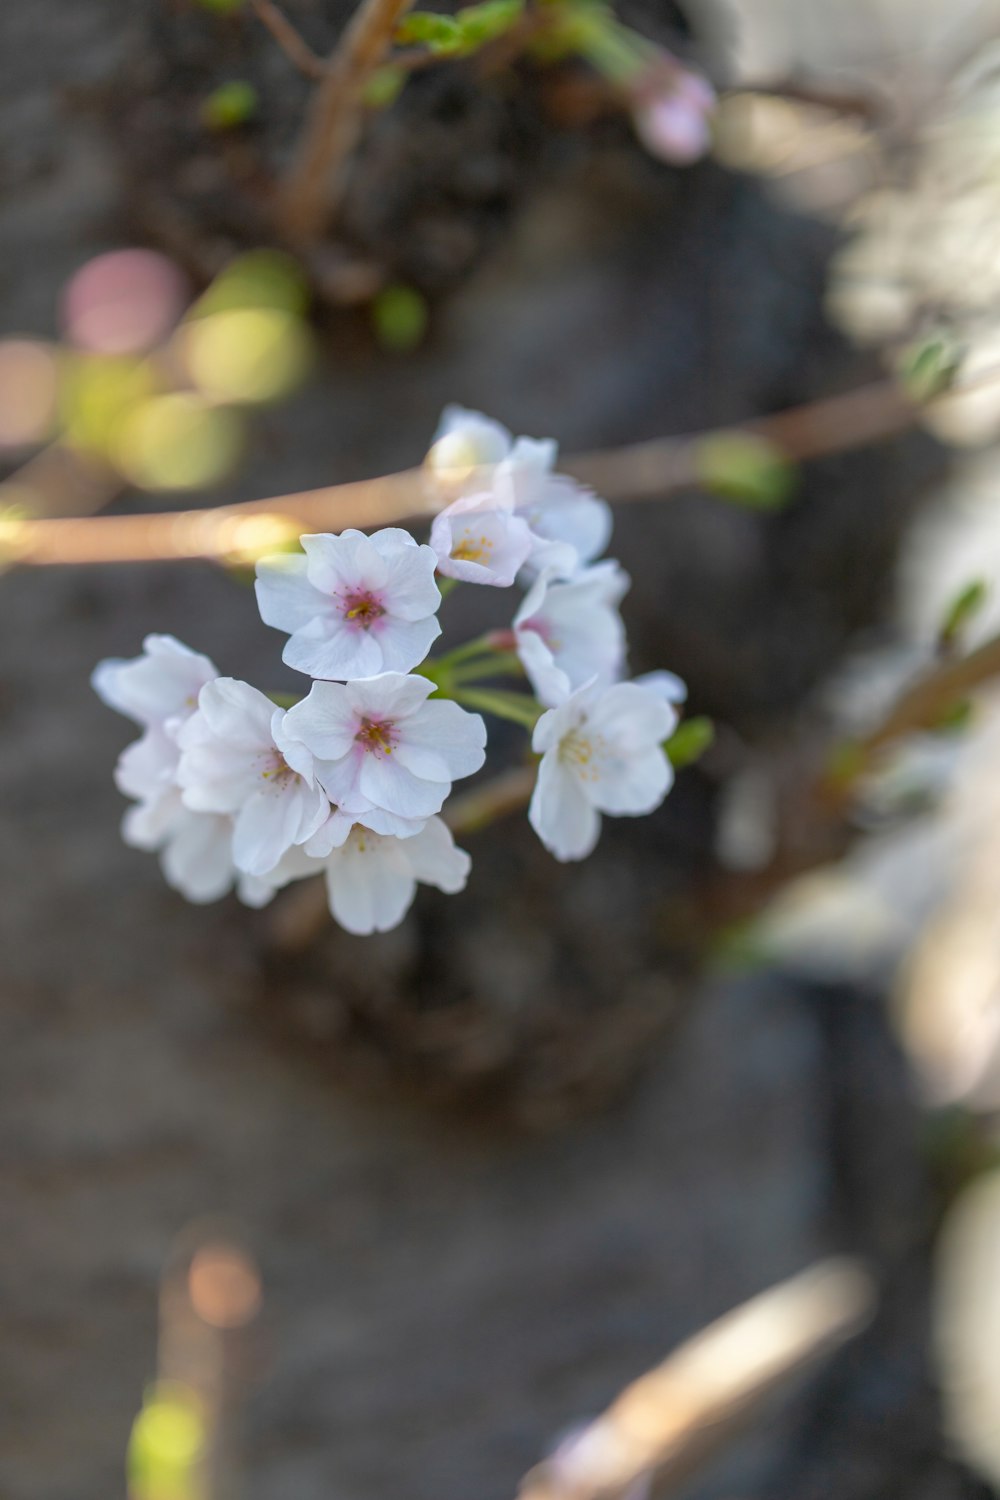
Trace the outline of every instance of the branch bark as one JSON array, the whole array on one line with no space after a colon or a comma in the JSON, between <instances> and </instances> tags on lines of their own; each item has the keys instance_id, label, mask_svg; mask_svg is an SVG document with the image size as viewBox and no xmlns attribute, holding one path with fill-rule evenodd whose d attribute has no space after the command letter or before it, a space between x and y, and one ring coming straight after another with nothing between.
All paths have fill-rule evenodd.
<instances>
[{"instance_id":1,"label":"branch bark","mask_svg":"<svg viewBox=\"0 0 1000 1500\"><path fill-rule=\"evenodd\" d=\"M284 226L293 239L308 242L318 238L342 188L346 168L362 131L365 87L390 48L397 23L414 0L361 0L337 49L327 65L308 114L282 198Z\"/></svg>"}]
</instances>

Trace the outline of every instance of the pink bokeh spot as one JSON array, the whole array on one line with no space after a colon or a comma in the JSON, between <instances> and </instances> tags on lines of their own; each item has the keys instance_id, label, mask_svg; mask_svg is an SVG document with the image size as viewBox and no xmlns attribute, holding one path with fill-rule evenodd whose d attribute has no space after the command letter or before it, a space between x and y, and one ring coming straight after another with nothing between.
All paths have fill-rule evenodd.
<instances>
[{"instance_id":1,"label":"pink bokeh spot","mask_svg":"<svg viewBox=\"0 0 1000 1500\"><path fill-rule=\"evenodd\" d=\"M118 355L139 353L156 346L172 329L182 314L187 298L187 286L181 271L167 258L150 250L130 249L104 253L84 265L71 278L62 297L62 325L68 342L95 354Z\"/></svg>"}]
</instances>

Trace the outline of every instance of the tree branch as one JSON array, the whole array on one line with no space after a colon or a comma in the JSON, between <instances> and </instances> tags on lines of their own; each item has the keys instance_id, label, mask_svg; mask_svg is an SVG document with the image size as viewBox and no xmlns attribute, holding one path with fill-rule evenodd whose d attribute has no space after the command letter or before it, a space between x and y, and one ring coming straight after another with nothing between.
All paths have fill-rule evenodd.
<instances>
[{"instance_id":1,"label":"tree branch","mask_svg":"<svg viewBox=\"0 0 1000 1500\"><path fill-rule=\"evenodd\" d=\"M258 18L267 29L290 61L307 77L317 80L325 76L328 64L308 44L280 9L270 0L250 0L251 7Z\"/></svg>"},{"instance_id":2,"label":"tree branch","mask_svg":"<svg viewBox=\"0 0 1000 1500\"><path fill-rule=\"evenodd\" d=\"M217 508L169 513L40 520L0 517L0 552L10 561L33 565L147 561L188 558L228 559L270 549L304 531L380 526L434 514L440 505L422 469L412 469L381 477ZM612 501L659 500L699 485L700 458L706 444L730 437L759 436L794 462L857 449L908 429L922 411L891 379L743 424L567 458L559 468Z\"/></svg>"},{"instance_id":3,"label":"tree branch","mask_svg":"<svg viewBox=\"0 0 1000 1500\"><path fill-rule=\"evenodd\" d=\"M870 1277L858 1261L830 1259L743 1304L684 1343L660 1365L627 1387L601 1416L523 1479L517 1500L614 1500L647 1476L676 1484L689 1478L756 1418L767 1399L813 1362L837 1347L864 1328L874 1311L875 1291Z\"/></svg>"},{"instance_id":4,"label":"tree branch","mask_svg":"<svg viewBox=\"0 0 1000 1500\"><path fill-rule=\"evenodd\" d=\"M294 240L309 241L318 238L342 188L345 171L362 129L365 90L369 79L390 48L397 23L414 0L361 0L338 46L327 65L308 114L282 198L285 226Z\"/></svg>"}]
</instances>

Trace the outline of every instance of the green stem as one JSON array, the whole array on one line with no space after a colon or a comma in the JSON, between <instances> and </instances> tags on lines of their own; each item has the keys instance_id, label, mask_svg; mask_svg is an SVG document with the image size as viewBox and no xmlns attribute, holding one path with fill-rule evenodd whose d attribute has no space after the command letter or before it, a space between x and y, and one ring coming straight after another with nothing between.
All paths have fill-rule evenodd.
<instances>
[{"instance_id":1,"label":"green stem","mask_svg":"<svg viewBox=\"0 0 1000 1500\"><path fill-rule=\"evenodd\" d=\"M296 705L301 700L299 695L286 693L272 692L267 695L276 706L281 708L288 709Z\"/></svg>"},{"instance_id":2,"label":"green stem","mask_svg":"<svg viewBox=\"0 0 1000 1500\"><path fill-rule=\"evenodd\" d=\"M527 729L532 730L544 710L539 704L525 695L501 690L489 689L480 690L458 688L454 693L455 700L472 708L521 725Z\"/></svg>"},{"instance_id":3,"label":"green stem","mask_svg":"<svg viewBox=\"0 0 1000 1500\"><path fill-rule=\"evenodd\" d=\"M520 677L524 675L522 664L516 652L496 652L490 657L485 658L481 661L469 661L457 667L450 675L450 681L456 686L502 676L515 676Z\"/></svg>"}]
</instances>

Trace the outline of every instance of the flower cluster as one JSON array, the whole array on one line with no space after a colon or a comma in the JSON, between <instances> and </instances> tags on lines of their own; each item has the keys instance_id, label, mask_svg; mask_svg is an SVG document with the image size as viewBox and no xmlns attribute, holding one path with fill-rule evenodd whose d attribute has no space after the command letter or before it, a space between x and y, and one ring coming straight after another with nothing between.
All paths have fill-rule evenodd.
<instances>
[{"instance_id":1,"label":"flower cluster","mask_svg":"<svg viewBox=\"0 0 1000 1500\"><path fill-rule=\"evenodd\" d=\"M351 933L385 931L403 918L421 881L450 893L463 889L471 864L440 815L454 783L479 771L487 753L483 711L530 727L538 771L528 816L544 845L560 860L583 859L598 842L601 817L650 813L668 792L674 774L664 746L676 728L684 686L668 672L625 682L626 638L618 608L630 582L615 560L598 560L611 535L607 504L554 469L556 445L519 438L477 413L449 407L428 456L425 474L440 507L425 545L400 528L303 536L300 552L265 558L258 564L256 594L262 619L286 635L283 661L313 679L307 695L289 704L219 672L212 662L169 636L149 635L138 659L102 661L92 681L103 701L135 721L143 732L117 763L116 784L132 802L122 826L126 843L159 852L167 881L193 901L213 901L235 886L240 899L259 907L290 880L324 874L332 915ZM525 590L511 625L428 659L440 631L442 591L460 581ZM534 696L490 685L503 676L528 680Z\"/></svg>"}]
</instances>

